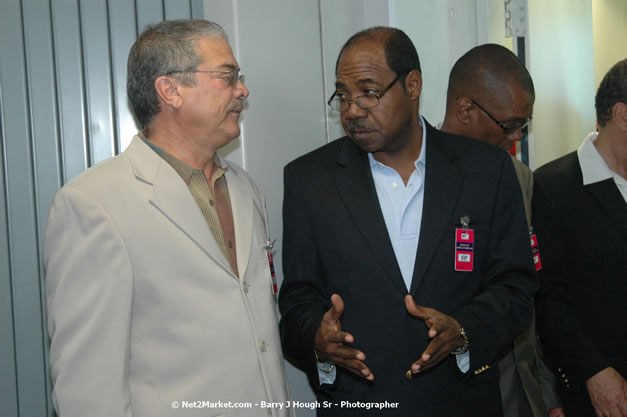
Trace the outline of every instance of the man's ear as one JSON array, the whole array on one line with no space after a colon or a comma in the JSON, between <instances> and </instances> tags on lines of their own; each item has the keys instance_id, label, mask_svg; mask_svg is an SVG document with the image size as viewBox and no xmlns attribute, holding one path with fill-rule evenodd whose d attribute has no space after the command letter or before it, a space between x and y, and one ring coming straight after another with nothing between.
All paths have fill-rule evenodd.
<instances>
[{"instance_id":1,"label":"man's ear","mask_svg":"<svg viewBox=\"0 0 627 417\"><path fill-rule=\"evenodd\" d=\"M627 103L616 102L612 108L612 118L621 131L627 132Z\"/></svg>"},{"instance_id":2,"label":"man's ear","mask_svg":"<svg viewBox=\"0 0 627 417\"><path fill-rule=\"evenodd\" d=\"M422 85L422 77L421 73L417 70L412 70L406 75L405 80L405 88L407 96L410 100L414 101L419 99L421 93Z\"/></svg>"},{"instance_id":3,"label":"man's ear","mask_svg":"<svg viewBox=\"0 0 627 417\"><path fill-rule=\"evenodd\" d=\"M154 85L155 90L157 94L160 99L164 104L177 109L183 104L183 99L180 94L176 83L173 79L167 76L160 76L155 80Z\"/></svg>"},{"instance_id":4,"label":"man's ear","mask_svg":"<svg viewBox=\"0 0 627 417\"><path fill-rule=\"evenodd\" d=\"M473 104L471 100L467 97L460 97L455 100L455 111L456 117L459 123L465 125L472 123L472 118L471 111Z\"/></svg>"}]
</instances>

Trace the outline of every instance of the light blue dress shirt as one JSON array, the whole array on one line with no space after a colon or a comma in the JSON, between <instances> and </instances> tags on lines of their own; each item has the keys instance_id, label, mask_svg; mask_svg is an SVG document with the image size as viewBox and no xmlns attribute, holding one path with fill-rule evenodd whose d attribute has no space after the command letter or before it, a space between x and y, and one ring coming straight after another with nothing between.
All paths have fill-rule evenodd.
<instances>
[{"instance_id":1,"label":"light blue dress shirt","mask_svg":"<svg viewBox=\"0 0 627 417\"><path fill-rule=\"evenodd\" d=\"M420 232L424 198L424 191L426 156L426 130L424 120L419 116L421 125L423 129L421 150L418 158L414 163L416 168L411 175L406 185L397 171L375 160L370 152L368 156L378 198L388 232L400 270L408 292L411 286Z\"/></svg>"}]
</instances>

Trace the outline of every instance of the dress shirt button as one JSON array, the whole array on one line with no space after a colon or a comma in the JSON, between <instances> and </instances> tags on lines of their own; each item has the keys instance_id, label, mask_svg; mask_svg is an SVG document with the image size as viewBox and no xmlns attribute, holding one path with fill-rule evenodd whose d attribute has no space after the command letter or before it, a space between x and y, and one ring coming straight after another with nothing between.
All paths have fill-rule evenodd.
<instances>
[{"instance_id":1,"label":"dress shirt button","mask_svg":"<svg viewBox=\"0 0 627 417\"><path fill-rule=\"evenodd\" d=\"M213 200L209 200L209 204L213 207L215 206L215 201Z\"/></svg>"},{"instance_id":2,"label":"dress shirt button","mask_svg":"<svg viewBox=\"0 0 627 417\"><path fill-rule=\"evenodd\" d=\"M398 187L397 183L392 183L392 187L393 189L397 189Z\"/></svg>"},{"instance_id":3,"label":"dress shirt button","mask_svg":"<svg viewBox=\"0 0 627 417\"><path fill-rule=\"evenodd\" d=\"M266 352L267 348L267 346L265 340L261 340L260 345L259 347L261 352Z\"/></svg>"},{"instance_id":4,"label":"dress shirt button","mask_svg":"<svg viewBox=\"0 0 627 417\"><path fill-rule=\"evenodd\" d=\"M243 288L243 291L246 293L248 293L249 288L249 284L245 281L244 280L242 284Z\"/></svg>"}]
</instances>

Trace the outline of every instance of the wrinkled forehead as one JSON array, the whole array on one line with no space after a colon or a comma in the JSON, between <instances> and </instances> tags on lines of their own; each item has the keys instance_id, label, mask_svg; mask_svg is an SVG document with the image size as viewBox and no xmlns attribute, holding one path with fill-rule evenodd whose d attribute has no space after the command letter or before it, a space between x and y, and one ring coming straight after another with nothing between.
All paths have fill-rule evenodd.
<instances>
[{"instance_id":1,"label":"wrinkled forehead","mask_svg":"<svg viewBox=\"0 0 627 417\"><path fill-rule=\"evenodd\" d=\"M358 82L366 80L382 81L394 72L388 66L385 56L384 49L379 43L362 41L359 43L351 46L344 50L338 61L338 65L336 73L336 84L345 84L351 82Z\"/></svg>"},{"instance_id":2,"label":"wrinkled forehead","mask_svg":"<svg viewBox=\"0 0 627 417\"><path fill-rule=\"evenodd\" d=\"M365 64L371 62L385 65L385 67L389 69L385 56L385 49L383 44L379 39L367 38L355 42L344 49L338 59L337 72L338 74L343 66Z\"/></svg>"},{"instance_id":3,"label":"wrinkled forehead","mask_svg":"<svg viewBox=\"0 0 627 417\"><path fill-rule=\"evenodd\" d=\"M228 41L220 37L211 37L207 38L202 38L197 41L196 44L197 51L202 63L208 64L213 67L221 67L229 69L233 68L237 68L237 62L234 56Z\"/></svg>"}]
</instances>

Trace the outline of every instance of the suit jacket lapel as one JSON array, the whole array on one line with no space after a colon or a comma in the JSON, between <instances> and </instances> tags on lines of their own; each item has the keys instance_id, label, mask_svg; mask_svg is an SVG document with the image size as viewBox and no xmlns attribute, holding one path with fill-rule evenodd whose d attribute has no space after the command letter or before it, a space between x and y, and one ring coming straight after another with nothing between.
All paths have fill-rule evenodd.
<instances>
[{"instance_id":1,"label":"suit jacket lapel","mask_svg":"<svg viewBox=\"0 0 627 417\"><path fill-rule=\"evenodd\" d=\"M462 169L457 165L455 152L447 146L447 143L438 137L444 134L427 125L426 171L425 180L424 201L417 255L410 293L415 294L424 278L424 276L440 242L452 221L457 222L460 220L451 217L463 183ZM453 268L453 259L451 259L451 268Z\"/></svg>"},{"instance_id":2,"label":"suit jacket lapel","mask_svg":"<svg viewBox=\"0 0 627 417\"><path fill-rule=\"evenodd\" d=\"M165 216L200 247L214 262L232 274L230 266L224 257L191 193L180 177L173 168L151 149L140 138L135 137L125 153L128 157L132 165L137 178L152 185L152 194L149 201Z\"/></svg>"},{"instance_id":3,"label":"suit jacket lapel","mask_svg":"<svg viewBox=\"0 0 627 417\"><path fill-rule=\"evenodd\" d=\"M591 197L604 211L609 219L620 228L623 234L627 235L627 216L624 215L627 213L627 205L613 179L611 178L599 182L586 185L582 187L583 177L581 166L577 154L573 153L574 157L569 160L568 172L574 172L572 180L576 187L576 190L582 190L583 194L582 197L586 202Z\"/></svg>"},{"instance_id":4,"label":"suit jacket lapel","mask_svg":"<svg viewBox=\"0 0 627 417\"><path fill-rule=\"evenodd\" d=\"M584 189L589 192L606 213L609 219L616 224L619 229L627 236L627 205L616 185L613 179L611 178L606 180L584 186Z\"/></svg>"},{"instance_id":5,"label":"suit jacket lapel","mask_svg":"<svg viewBox=\"0 0 627 417\"><path fill-rule=\"evenodd\" d=\"M253 218L253 204L251 196L253 192L248 183L242 176L229 169L226 173L227 182L233 217L236 247L237 266L240 277L244 277L250 256L252 242Z\"/></svg>"},{"instance_id":6,"label":"suit jacket lapel","mask_svg":"<svg viewBox=\"0 0 627 417\"><path fill-rule=\"evenodd\" d=\"M347 137L337 159L338 164L344 167L336 175L334 180L340 196L355 224L371 251L371 255L387 275L404 295L407 291L389 237L378 199L367 156L364 152L358 149Z\"/></svg>"}]
</instances>

